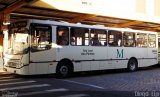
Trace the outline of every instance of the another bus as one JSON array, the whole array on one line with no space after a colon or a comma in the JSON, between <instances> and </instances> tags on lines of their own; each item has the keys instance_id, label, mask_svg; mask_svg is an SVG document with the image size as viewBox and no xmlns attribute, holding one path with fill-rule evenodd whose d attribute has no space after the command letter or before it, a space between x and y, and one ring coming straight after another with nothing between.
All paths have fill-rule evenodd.
<instances>
[{"instance_id":1,"label":"another bus","mask_svg":"<svg viewBox=\"0 0 160 97\"><path fill-rule=\"evenodd\" d=\"M101 26L80 24L76 24L64 22L51 21L47 20L36 20L32 19L30 20L25 20L16 22L11 24L9 28L9 31L4 33L4 69L5 71L23 75L51 74L56 72L57 76L66 77L72 74L73 72L86 71L102 70L126 68L131 71L135 71L139 67L145 67L153 65L158 63L158 36L157 32L146 31L136 30L126 28L113 28Z\"/></svg>"}]
</instances>

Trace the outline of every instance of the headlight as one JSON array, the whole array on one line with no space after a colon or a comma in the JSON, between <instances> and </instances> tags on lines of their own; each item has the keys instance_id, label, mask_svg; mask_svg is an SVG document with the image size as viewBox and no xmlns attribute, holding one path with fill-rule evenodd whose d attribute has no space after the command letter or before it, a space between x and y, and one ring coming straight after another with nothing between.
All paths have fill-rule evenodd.
<instances>
[{"instance_id":1,"label":"headlight","mask_svg":"<svg viewBox=\"0 0 160 97\"><path fill-rule=\"evenodd\" d=\"M17 68L17 67L19 64L19 62L8 62L6 66L13 67L13 68Z\"/></svg>"}]
</instances>

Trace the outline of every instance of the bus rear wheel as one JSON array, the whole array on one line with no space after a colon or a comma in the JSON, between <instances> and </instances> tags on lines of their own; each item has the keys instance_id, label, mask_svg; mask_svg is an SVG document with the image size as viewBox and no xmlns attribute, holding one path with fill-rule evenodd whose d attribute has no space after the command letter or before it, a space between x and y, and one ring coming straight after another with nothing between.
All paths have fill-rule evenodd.
<instances>
[{"instance_id":1,"label":"bus rear wheel","mask_svg":"<svg viewBox=\"0 0 160 97\"><path fill-rule=\"evenodd\" d=\"M57 77L60 78L65 78L70 76L72 72L72 69L68 62L60 62L57 67L56 72Z\"/></svg>"},{"instance_id":2,"label":"bus rear wheel","mask_svg":"<svg viewBox=\"0 0 160 97\"><path fill-rule=\"evenodd\" d=\"M128 62L128 70L132 72L137 70L138 66L138 64L136 60L137 59L131 58Z\"/></svg>"}]
</instances>

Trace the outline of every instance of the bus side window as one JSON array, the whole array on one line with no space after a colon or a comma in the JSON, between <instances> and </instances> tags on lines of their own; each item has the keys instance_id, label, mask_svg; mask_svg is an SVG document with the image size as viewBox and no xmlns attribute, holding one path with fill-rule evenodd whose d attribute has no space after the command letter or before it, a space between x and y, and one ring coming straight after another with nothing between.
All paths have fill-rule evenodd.
<instances>
[{"instance_id":1,"label":"bus side window","mask_svg":"<svg viewBox=\"0 0 160 97\"><path fill-rule=\"evenodd\" d=\"M57 29L57 43L58 45L62 45L65 46L69 44L69 28L67 27L62 26L58 26Z\"/></svg>"},{"instance_id":2,"label":"bus side window","mask_svg":"<svg viewBox=\"0 0 160 97\"><path fill-rule=\"evenodd\" d=\"M102 44L99 42L98 35L96 33L93 38L91 40L91 45L94 46L100 46Z\"/></svg>"},{"instance_id":3,"label":"bus side window","mask_svg":"<svg viewBox=\"0 0 160 97\"><path fill-rule=\"evenodd\" d=\"M107 34L105 30L97 29L91 29L91 36L90 34L91 38L90 42L92 46L107 46Z\"/></svg>"},{"instance_id":4,"label":"bus side window","mask_svg":"<svg viewBox=\"0 0 160 97\"><path fill-rule=\"evenodd\" d=\"M108 44L111 46L122 46L122 33L119 31L109 30L108 33Z\"/></svg>"},{"instance_id":5,"label":"bus side window","mask_svg":"<svg viewBox=\"0 0 160 97\"><path fill-rule=\"evenodd\" d=\"M73 46L88 46L89 44L89 29L85 28L76 27L72 27L71 29L70 36L70 44Z\"/></svg>"},{"instance_id":6,"label":"bus side window","mask_svg":"<svg viewBox=\"0 0 160 97\"><path fill-rule=\"evenodd\" d=\"M137 36L137 47L147 47L147 34L143 33L138 33Z\"/></svg>"},{"instance_id":7,"label":"bus side window","mask_svg":"<svg viewBox=\"0 0 160 97\"><path fill-rule=\"evenodd\" d=\"M148 37L148 47L152 48L155 47L156 47L156 35L154 34L149 34Z\"/></svg>"},{"instance_id":8,"label":"bus side window","mask_svg":"<svg viewBox=\"0 0 160 97\"><path fill-rule=\"evenodd\" d=\"M123 46L126 47L135 47L136 42L135 37L135 33L129 32L124 32L123 35Z\"/></svg>"},{"instance_id":9,"label":"bus side window","mask_svg":"<svg viewBox=\"0 0 160 97\"><path fill-rule=\"evenodd\" d=\"M32 24L31 27L31 36L32 42L31 51L34 52L40 51L47 50L51 49L51 39L52 41L51 36L51 27L46 25L44 25Z\"/></svg>"}]
</instances>

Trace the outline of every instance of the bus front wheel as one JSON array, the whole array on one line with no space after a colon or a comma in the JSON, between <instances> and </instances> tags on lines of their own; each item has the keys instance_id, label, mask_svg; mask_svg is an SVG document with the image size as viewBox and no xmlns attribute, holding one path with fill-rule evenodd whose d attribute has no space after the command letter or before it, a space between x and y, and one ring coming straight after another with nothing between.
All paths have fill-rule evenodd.
<instances>
[{"instance_id":1,"label":"bus front wheel","mask_svg":"<svg viewBox=\"0 0 160 97\"><path fill-rule=\"evenodd\" d=\"M64 61L65 62L60 62L57 67L56 72L57 77L61 78L65 78L70 76L72 72L72 69L69 63Z\"/></svg>"},{"instance_id":2,"label":"bus front wheel","mask_svg":"<svg viewBox=\"0 0 160 97\"><path fill-rule=\"evenodd\" d=\"M128 62L128 70L132 72L137 70L138 66L137 60L133 58L131 58Z\"/></svg>"}]
</instances>

